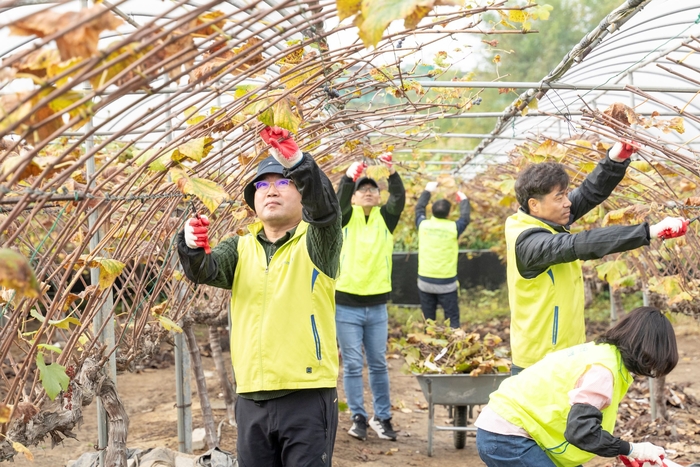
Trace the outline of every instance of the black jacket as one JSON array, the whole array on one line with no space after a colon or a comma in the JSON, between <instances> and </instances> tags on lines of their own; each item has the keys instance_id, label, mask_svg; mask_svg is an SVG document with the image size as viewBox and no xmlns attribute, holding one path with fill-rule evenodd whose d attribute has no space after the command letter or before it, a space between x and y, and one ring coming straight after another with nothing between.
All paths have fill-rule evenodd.
<instances>
[{"instance_id":1,"label":"black jacket","mask_svg":"<svg viewBox=\"0 0 700 467\"><path fill-rule=\"evenodd\" d=\"M629 160L622 163L613 162L606 156L577 189L568 194L572 204L569 222L566 226L552 223L543 219L538 219L554 228L559 234L554 234L543 228L534 228L523 231L519 236L515 246L518 271L524 277L530 279L542 274L552 265L581 260L599 259L608 254L630 250L650 244L649 226L647 222L633 226L613 226L598 228L574 234L569 233L569 226L607 199L615 188L624 177Z\"/></svg>"}]
</instances>

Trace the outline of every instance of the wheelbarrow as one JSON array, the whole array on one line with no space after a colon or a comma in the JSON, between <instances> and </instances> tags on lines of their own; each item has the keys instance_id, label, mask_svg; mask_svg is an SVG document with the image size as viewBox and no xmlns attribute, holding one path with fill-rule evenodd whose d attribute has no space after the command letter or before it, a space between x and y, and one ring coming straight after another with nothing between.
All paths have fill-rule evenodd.
<instances>
[{"instance_id":1,"label":"wheelbarrow","mask_svg":"<svg viewBox=\"0 0 700 467\"><path fill-rule=\"evenodd\" d=\"M472 416L472 408L476 405L484 405L488 403L490 394L498 388L502 381L509 377L511 373L502 373L498 374L487 374L474 377L467 374L452 374L448 375L436 374L415 374L426 399L428 403L429 423L428 430L428 457L433 455L433 436L434 430L441 431L453 431L454 445L456 449L464 449L467 431L476 431L476 427L470 427L467 422ZM453 406L453 426L440 426L434 424L434 404Z\"/></svg>"}]
</instances>

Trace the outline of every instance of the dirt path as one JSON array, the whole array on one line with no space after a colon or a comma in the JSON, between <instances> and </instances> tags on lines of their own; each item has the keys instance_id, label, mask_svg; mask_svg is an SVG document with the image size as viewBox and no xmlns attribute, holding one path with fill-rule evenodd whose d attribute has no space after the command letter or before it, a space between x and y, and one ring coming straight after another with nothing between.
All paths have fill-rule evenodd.
<instances>
[{"instance_id":1,"label":"dirt path","mask_svg":"<svg viewBox=\"0 0 700 467\"><path fill-rule=\"evenodd\" d=\"M400 370L403 360L390 358L389 363L395 428L400 431L398 442L379 440L371 430L367 442L361 442L346 434L351 424L349 413L341 413L333 463L335 467L406 466L436 467L455 466L483 466L476 451L473 434L469 432L465 448L461 450L454 449L452 432L435 432L433 457L427 457L427 404L415 377L403 375ZM118 387L120 395L127 408L130 419L128 447L165 447L177 450L177 415L175 407L175 385L174 366L159 370L147 370L139 374L123 374L118 377ZM58 467L86 452L91 451L96 441L96 426L95 403L85 410L84 423L76 432L78 440L66 440L62 445L52 449L48 446L43 448L31 447L36 460L32 463L19 456L15 458L17 467L42 466ZM667 378L669 382L692 383L686 392L700 398L700 340L697 335L679 335L681 360L677 368ZM222 399L217 396L218 390L211 359L203 358L209 376L207 382L212 399L217 425L226 415ZM236 428L222 425L222 449L235 451ZM439 405L436 411L436 424L449 425L447 409ZM202 426L198 400L193 393L194 427ZM598 467L611 465L610 460L598 459L586 465ZM681 459L683 463L700 462L700 453ZM340 401L345 397L340 386ZM368 393L364 400L372 400Z\"/></svg>"}]
</instances>

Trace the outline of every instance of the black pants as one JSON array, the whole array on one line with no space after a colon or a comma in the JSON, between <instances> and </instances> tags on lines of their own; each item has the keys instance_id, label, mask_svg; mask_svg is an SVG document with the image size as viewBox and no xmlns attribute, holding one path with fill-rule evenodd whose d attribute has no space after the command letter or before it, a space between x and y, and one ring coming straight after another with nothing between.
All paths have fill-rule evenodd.
<instances>
[{"instance_id":1,"label":"black pants","mask_svg":"<svg viewBox=\"0 0 700 467\"><path fill-rule=\"evenodd\" d=\"M445 318L450 320L450 327L456 328L460 326L460 316L457 290L448 293L440 294L427 293L419 290L421 308L425 319L436 320L436 315L437 305L440 304L444 310Z\"/></svg>"},{"instance_id":2,"label":"black pants","mask_svg":"<svg viewBox=\"0 0 700 467\"><path fill-rule=\"evenodd\" d=\"M279 398L258 402L238 397L236 405L236 419L238 426L238 438L237 442L238 460L239 467L329 467L331 463L338 422L338 400L336 388L320 388L300 390Z\"/></svg>"}]
</instances>

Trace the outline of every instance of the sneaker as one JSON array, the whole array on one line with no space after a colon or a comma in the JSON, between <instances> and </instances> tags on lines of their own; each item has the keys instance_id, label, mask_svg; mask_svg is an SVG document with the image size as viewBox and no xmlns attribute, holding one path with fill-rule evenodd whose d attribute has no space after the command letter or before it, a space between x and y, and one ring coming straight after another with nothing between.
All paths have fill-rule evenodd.
<instances>
[{"instance_id":1,"label":"sneaker","mask_svg":"<svg viewBox=\"0 0 700 467\"><path fill-rule=\"evenodd\" d=\"M397 437L397 432L393 428L391 422L391 418L384 420L379 420L373 416L369 423L369 425L378 435L380 439L384 439L394 441L396 441Z\"/></svg>"},{"instance_id":2,"label":"sneaker","mask_svg":"<svg viewBox=\"0 0 700 467\"><path fill-rule=\"evenodd\" d=\"M367 439L367 422L366 417L360 414L353 415L353 424L348 433L352 436L363 441Z\"/></svg>"}]
</instances>

